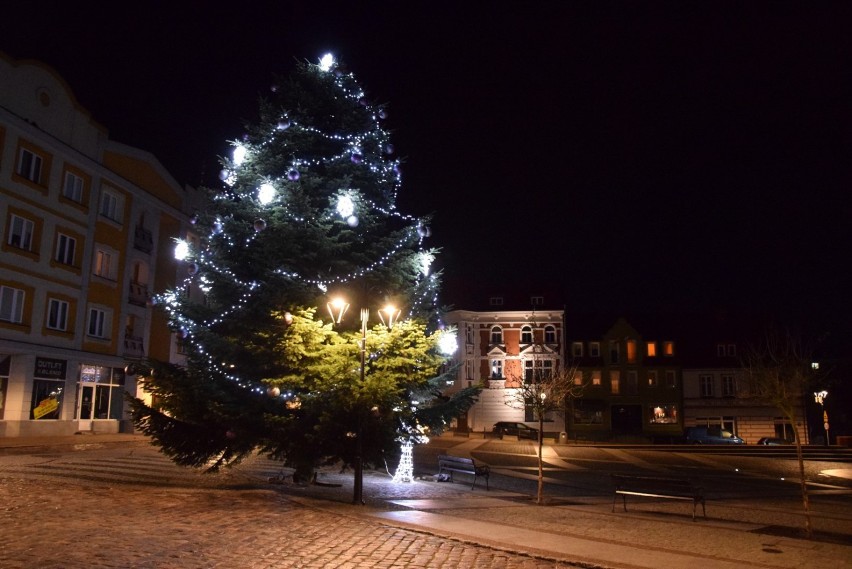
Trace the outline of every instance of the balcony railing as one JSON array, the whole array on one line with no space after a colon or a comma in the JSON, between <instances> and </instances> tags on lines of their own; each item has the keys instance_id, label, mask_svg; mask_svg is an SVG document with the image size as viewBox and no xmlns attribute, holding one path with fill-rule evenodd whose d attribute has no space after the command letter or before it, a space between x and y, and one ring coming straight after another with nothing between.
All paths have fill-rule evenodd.
<instances>
[{"instance_id":1,"label":"balcony railing","mask_svg":"<svg viewBox=\"0 0 852 569\"><path fill-rule=\"evenodd\" d=\"M124 340L124 352L126 356L137 357L144 357L144 351L143 338L140 336L136 336L126 333Z\"/></svg>"},{"instance_id":2,"label":"balcony railing","mask_svg":"<svg viewBox=\"0 0 852 569\"><path fill-rule=\"evenodd\" d=\"M130 282L129 295L128 302L135 305L144 306L146 305L148 298L148 291L147 284L134 282Z\"/></svg>"}]
</instances>

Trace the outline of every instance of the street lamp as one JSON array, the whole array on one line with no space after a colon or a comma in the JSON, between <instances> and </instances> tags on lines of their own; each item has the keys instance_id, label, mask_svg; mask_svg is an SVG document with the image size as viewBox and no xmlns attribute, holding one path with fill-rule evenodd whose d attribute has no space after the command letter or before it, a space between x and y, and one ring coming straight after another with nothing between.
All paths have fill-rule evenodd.
<instances>
[{"instance_id":1,"label":"street lamp","mask_svg":"<svg viewBox=\"0 0 852 569\"><path fill-rule=\"evenodd\" d=\"M820 405L823 413L823 423L825 434L825 446L829 446L829 423L828 418L827 411L825 411L825 400L828 396L828 392L825 390L818 392L814 392L815 402Z\"/></svg>"},{"instance_id":2,"label":"street lamp","mask_svg":"<svg viewBox=\"0 0 852 569\"><path fill-rule=\"evenodd\" d=\"M354 485L353 504L364 504L363 495L363 474L362 451L361 415L360 410L356 410L357 416L357 427L355 435L356 441L356 455L354 461ZM360 381L362 386L365 378L367 327L369 316L369 309L362 307L360 311L361 333L361 338L359 342L360 356ZM350 305L343 299L338 297L327 303L327 307L334 323L339 325ZM379 316L383 325L391 329L402 311L389 304L382 309L378 310Z\"/></svg>"}]
</instances>

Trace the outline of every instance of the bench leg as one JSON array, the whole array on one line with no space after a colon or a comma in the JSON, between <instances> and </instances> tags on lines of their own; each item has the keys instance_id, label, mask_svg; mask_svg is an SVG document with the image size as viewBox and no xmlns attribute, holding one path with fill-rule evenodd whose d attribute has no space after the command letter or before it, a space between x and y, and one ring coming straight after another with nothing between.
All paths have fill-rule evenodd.
<instances>
[{"instance_id":1,"label":"bench leg","mask_svg":"<svg viewBox=\"0 0 852 569\"><path fill-rule=\"evenodd\" d=\"M472 488L471 486L471 490L475 489L475 486L477 478L476 474L474 474Z\"/></svg>"}]
</instances>

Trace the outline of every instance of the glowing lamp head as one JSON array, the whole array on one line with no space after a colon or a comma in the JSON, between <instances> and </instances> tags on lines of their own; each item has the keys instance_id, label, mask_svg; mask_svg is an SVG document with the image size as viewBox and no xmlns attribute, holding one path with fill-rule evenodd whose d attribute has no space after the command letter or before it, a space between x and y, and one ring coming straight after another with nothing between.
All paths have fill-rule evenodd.
<instances>
[{"instance_id":1,"label":"glowing lamp head","mask_svg":"<svg viewBox=\"0 0 852 569\"><path fill-rule=\"evenodd\" d=\"M339 324L342 320L344 315L350 305L341 297L335 297L327 303L327 308L330 316L335 324Z\"/></svg>"}]
</instances>

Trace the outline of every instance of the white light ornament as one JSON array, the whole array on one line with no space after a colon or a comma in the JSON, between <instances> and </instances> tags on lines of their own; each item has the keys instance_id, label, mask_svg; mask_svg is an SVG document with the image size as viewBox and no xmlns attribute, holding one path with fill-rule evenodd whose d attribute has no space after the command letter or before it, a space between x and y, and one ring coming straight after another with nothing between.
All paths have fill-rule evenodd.
<instances>
[{"instance_id":1,"label":"white light ornament","mask_svg":"<svg viewBox=\"0 0 852 569\"><path fill-rule=\"evenodd\" d=\"M174 254L174 258L179 261L183 261L188 257L189 253L189 245L186 241L182 240L178 240L175 247Z\"/></svg>"},{"instance_id":2,"label":"white light ornament","mask_svg":"<svg viewBox=\"0 0 852 569\"><path fill-rule=\"evenodd\" d=\"M428 252L421 252L419 255L420 270L424 277L429 275L431 265L434 261L435 258L433 254Z\"/></svg>"},{"instance_id":3,"label":"white light ornament","mask_svg":"<svg viewBox=\"0 0 852 569\"><path fill-rule=\"evenodd\" d=\"M355 228L358 224L358 218L354 215L355 205L350 195L346 194L342 194L338 198L336 209L339 215L344 218L349 226Z\"/></svg>"},{"instance_id":4,"label":"white light ornament","mask_svg":"<svg viewBox=\"0 0 852 569\"><path fill-rule=\"evenodd\" d=\"M271 184L267 182L261 185L258 190L258 201L263 205L268 205L275 199L276 195L276 191L275 187Z\"/></svg>"},{"instance_id":5,"label":"white light ornament","mask_svg":"<svg viewBox=\"0 0 852 569\"><path fill-rule=\"evenodd\" d=\"M413 460L412 455L413 445L412 441L408 440L401 443L401 458L396 472L392 479L394 483L405 482L409 483L413 481Z\"/></svg>"},{"instance_id":6,"label":"white light ornament","mask_svg":"<svg viewBox=\"0 0 852 569\"><path fill-rule=\"evenodd\" d=\"M327 53L320 59L319 66L320 70L326 72L330 70L334 65L336 63L334 58L331 53Z\"/></svg>"},{"instance_id":7,"label":"white light ornament","mask_svg":"<svg viewBox=\"0 0 852 569\"><path fill-rule=\"evenodd\" d=\"M446 356L451 356L457 351L458 345L457 336L455 330L445 330L441 332L438 341L438 348L441 353Z\"/></svg>"},{"instance_id":8,"label":"white light ornament","mask_svg":"<svg viewBox=\"0 0 852 569\"><path fill-rule=\"evenodd\" d=\"M235 146L232 156L233 163L237 166L241 166L244 162L247 155L247 148L241 144Z\"/></svg>"}]
</instances>

